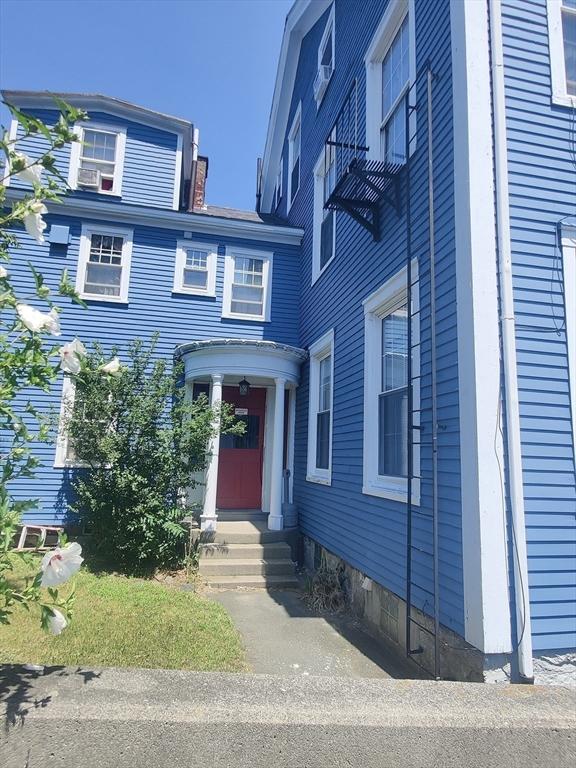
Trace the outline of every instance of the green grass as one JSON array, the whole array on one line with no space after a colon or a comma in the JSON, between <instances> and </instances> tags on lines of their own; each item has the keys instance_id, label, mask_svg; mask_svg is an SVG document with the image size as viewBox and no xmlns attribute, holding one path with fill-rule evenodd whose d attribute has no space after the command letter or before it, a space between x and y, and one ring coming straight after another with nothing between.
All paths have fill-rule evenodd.
<instances>
[{"instance_id":1,"label":"green grass","mask_svg":"<svg viewBox=\"0 0 576 768\"><path fill-rule=\"evenodd\" d=\"M108 574L94 574L83 568L72 581L76 584L76 599L72 623L58 636L49 635L40 628L39 611L33 607L29 613L19 607L15 608L10 626L0 625L0 663L33 663L47 665L65 665L138 667L208 671L240 671L246 668L244 653L239 635L225 609L220 605L195 594L157 583ZM36 570L23 564L19 558L15 558L15 568L11 577L16 583Z\"/></svg>"}]
</instances>

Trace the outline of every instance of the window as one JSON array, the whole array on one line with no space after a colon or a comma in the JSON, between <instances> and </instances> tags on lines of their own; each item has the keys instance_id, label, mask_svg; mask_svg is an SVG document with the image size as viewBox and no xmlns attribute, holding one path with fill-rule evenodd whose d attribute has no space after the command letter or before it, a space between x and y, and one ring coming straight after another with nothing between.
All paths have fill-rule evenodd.
<instances>
[{"instance_id":1,"label":"window","mask_svg":"<svg viewBox=\"0 0 576 768\"><path fill-rule=\"evenodd\" d=\"M336 171L335 158L335 145L328 143L323 150L315 168L314 177L314 218L313 241L312 282L315 282L335 255L336 229L336 211L325 208L325 204L334 188ZM335 141L334 131L329 139Z\"/></svg>"},{"instance_id":2,"label":"window","mask_svg":"<svg viewBox=\"0 0 576 768\"><path fill-rule=\"evenodd\" d=\"M364 302L365 322L364 419L364 470L363 493L406 502L408 462L408 331L408 308L406 298L406 270L402 270ZM414 422L417 422L420 392L418 375L419 364L418 291L416 282L412 293L413 305L412 343L413 347L413 406ZM419 476L419 444L418 429L414 429L414 476ZM419 483L417 479L412 482L414 503L419 503ZM413 262L413 280L417 280L417 263Z\"/></svg>"},{"instance_id":3,"label":"window","mask_svg":"<svg viewBox=\"0 0 576 768\"><path fill-rule=\"evenodd\" d=\"M235 249L226 255L224 286L223 317L265 321L270 320L270 306L272 259L272 254L263 252L240 249Z\"/></svg>"},{"instance_id":4,"label":"window","mask_svg":"<svg viewBox=\"0 0 576 768\"><path fill-rule=\"evenodd\" d=\"M121 195L121 190L126 137L126 129L90 123L89 126L77 125L75 131L79 137L79 141L72 144L68 182L72 188L112 195Z\"/></svg>"},{"instance_id":5,"label":"window","mask_svg":"<svg viewBox=\"0 0 576 768\"><path fill-rule=\"evenodd\" d=\"M59 468L88 466L88 462L77 455L73 441L67 433L67 425L73 414L77 417L80 410L83 421L89 419L94 423L101 423L103 433L109 429L106 420L98 417L96 413L88 413L87 404L77 398L75 382L66 375L63 382L62 397L54 466Z\"/></svg>"},{"instance_id":6,"label":"window","mask_svg":"<svg viewBox=\"0 0 576 768\"><path fill-rule=\"evenodd\" d=\"M576 0L548 0L548 21L552 87L552 98L554 102L572 107L576 106Z\"/></svg>"},{"instance_id":7,"label":"window","mask_svg":"<svg viewBox=\"0 0 576 768\"><path fill-rule=\"evenodd\" d=\"M283 158L281 158L273 196L273 210L275 211L279 205L282 198L283 176Z\"/></svg>"},{"instance_id":8,"label":"window","mask_svg":"<svg viewBox=\"0 0 576 768\"><path fill-rule=\"evenodd\" d=\"M314 83L314 95L319 108L334 70L335 44L334 13L334 5L333 5L322 37L318 51L318 63L317 72Z\"/></svg>"},{"instance_id":9,"label":"window","mask_svg":"<svg viewBox=\"0 0 576 768\"><path fill-rule=\"evenodd\" d=\"M289 135L289 166L288 189L288 209L289 209L295 197L300 185L300 162L301 140L301 104L295 115Z\"/></svg>"},{"instance_id":10,"label":"window","mask_svg":"<svg viewBox=\"0 0 576 768\"><path fill-rule=\"evenodd\" d=\"M394 165L404 164L406 157L406 100L415 76L415 60L413 0L399 0L389 4L375 35L365 59L367 84L367 137L370 159L381 160ZM415 136L415 113L411 118L410 133Z\"/></svg>"},{"instance_id":11,"label":"window","mask_svg":"<svg viewBox=\"0 0 576 768\"><path fill-rule=\"evenodd\" d=\"M333 379L334 335L332 329L310 347L309 415L308 444L307 481L325 484L331 484L331 458L333 411Z\"/></svg>"},{"instance_id":12,"label":"window","mask_svg":"<svg viewBox=\"0 0 576 768\"><path fill-rule=\"evenodd\" d=\"M215 297L216 268L217 264L217 246L213 246L184 240L177 243L175 271L173 291L179 293L185 293Z\"/></svg>"},{"instance_id":13,"label":"window","mask_svg":"<svg viewBox=\"0 0 576 768\"><path fill-rule=\"evenodd\" d=\"M573 442L573 449L576 453L576 227L565 227L562 233L562 252L564 287L564 296L566 316L565 323L567 338L571 407Z\"/></svg>"},{"instance_id":14,"label":"window","mask_svg":"<svg viewBox=\"0 0 576 768\"><path fill-rule=\"evenodd\" d=\"M83 298L94 299L110 302L127 302L133 234L132 230L124 230L113 228L103 228L84 226L82 229L76 285L76 290Z\"/></svg>"}]
</instances>

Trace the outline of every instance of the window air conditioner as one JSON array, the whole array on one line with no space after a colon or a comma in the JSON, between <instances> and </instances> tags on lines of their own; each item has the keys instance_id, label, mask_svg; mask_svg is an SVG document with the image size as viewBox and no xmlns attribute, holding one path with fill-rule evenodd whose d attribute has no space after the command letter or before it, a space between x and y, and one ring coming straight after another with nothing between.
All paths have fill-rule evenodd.
<instances>
[{"instance_id":1,"label":"window air conditioner","mask_svg":"<svg viewBox=\"0 0 576 768\"><path fill-rule=\"evenodd\" d=\"M328 65L320 65L314 81L314 94L316 101L320 101L323 97L332 74L332 67Z\"/></svg>"},{"instance_id":2,"label":"window air conditioner","mask_svg":"<svg viewBox=\"0 0 576 768\"><path fill-rule=\"evenodd\" d=\"M78 171L78 185L83 187L96 188L100 188L100 171L96 169L90 169L80 168Z\"/></svg>"}]
</instances>

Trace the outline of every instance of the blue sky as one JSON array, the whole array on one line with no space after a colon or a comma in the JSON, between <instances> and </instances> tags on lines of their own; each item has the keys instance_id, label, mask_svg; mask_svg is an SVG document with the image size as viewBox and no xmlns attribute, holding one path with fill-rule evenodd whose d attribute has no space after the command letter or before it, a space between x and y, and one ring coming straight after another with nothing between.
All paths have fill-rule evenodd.
<instances>
[{"instance_id":1,"label":"blue sky","mask_svg":"<svg viewBox=\"0 0 576 768\"><path fill-rule=\"evenodd\" d=\"M0 83L2 88L106 93L141 105L192 120L200 130L200 152L209 156L208 203L253 209L255 202L256 159L263 151L284 21L293 0L0 0Z\"/></svg>"}]
</instances>

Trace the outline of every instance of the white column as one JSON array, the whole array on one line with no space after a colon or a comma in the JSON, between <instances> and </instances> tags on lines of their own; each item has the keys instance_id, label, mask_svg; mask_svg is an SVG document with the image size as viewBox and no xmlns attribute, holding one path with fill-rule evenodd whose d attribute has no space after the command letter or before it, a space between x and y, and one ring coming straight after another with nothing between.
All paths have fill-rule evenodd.
<instances>
[{"instance_id":1,"label":"white column","mask_svg":"<svg viewBox=\"0 0 576 768\"><path fill-rule=\"evenodd\" d=\"M272 530L282 530L283 526L282 505L282 485L284 434L284 409L286 380L282 378L275 378L274 430L272 450L271 475L270 512L268 518L268 527Z\"/></svg>"},{"instance_id":2,"label":"white column","mask_svg":"<svg viewBox=\"0 0 576 768\"><path fill-rule=\"evenodd\" d=\"M215 531L217 522L216 505L220 436L218 431L210 441L209 450L210 459L206 472L206 483L203 512L201 516L201 529L205 531ZM210 400L211 407L221 403L222 399L222 390L223 374L212 374L212 388Z\"/></svg>"},{"instance_id":3,"label":"white column","mask_svg":"<svg viewBox=\"0 0 576 768\"><path fill-rule=\"evenodd\" d=\"M289 389L288 418L287 429L287 468L290 472L289 491L289 497L284 500L288 503L293 503L294 460L295 423L296 419L296 387L292 385Z\"/></svg>"}]
</instances>

